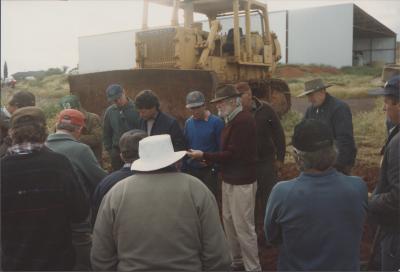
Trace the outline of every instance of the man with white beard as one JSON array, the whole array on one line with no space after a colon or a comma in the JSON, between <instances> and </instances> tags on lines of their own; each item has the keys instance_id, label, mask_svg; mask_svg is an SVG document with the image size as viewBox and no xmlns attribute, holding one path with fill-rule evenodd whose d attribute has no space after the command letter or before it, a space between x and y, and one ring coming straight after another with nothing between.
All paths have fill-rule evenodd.
<instances>
[{"instance_id":1,"label":"man with white beard","mask_svg":"<svg viewBox=\"0 0 400 272\"><path fill-rule=\"evenodd\" d=\"M195 159L204 160L208 163L218 163L221 167L221 171L223 180L222 185L222 213L223 221L231 253L232 261L232 270L261 271L261 268L258 255L257 240L254 224L254 216L255 198L257 189L256 174L256 162L257 156L256 143L256 126L255 121L250 112L244 111L240 103L240 94L237 90L234 85L226 85L217 90L215 98L210 103L216 103L219 116L225 119L225 126L221 134L221 147L219 152L203 152L199 150L189 150L188 156Z\"/></svg>"}]
</instances>

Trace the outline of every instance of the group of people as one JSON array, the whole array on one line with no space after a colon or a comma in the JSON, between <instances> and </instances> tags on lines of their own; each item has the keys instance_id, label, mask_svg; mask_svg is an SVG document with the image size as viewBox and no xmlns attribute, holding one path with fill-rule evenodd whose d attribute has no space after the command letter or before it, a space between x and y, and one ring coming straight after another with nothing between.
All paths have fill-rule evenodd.
<instances>
[{"instance_id":1,"label":"group of people","mask_svg":"<svg viewBox=\"0 0 400 272\"><path fill-rule=\"evenodd\" d=\"M319 78L306 83L302 96L307 96L311 104L301 122L296 125L291 142L293 155L301 173L296 179L276 183L283 165L286 151L285 135L279 118L269 104L257 98L262 91L259 86L244 82L220 87L211 101L218 111L218 116L209 112L203 92L189 89L186 99L186 107L190 114L182 129L176 119L162 111L158 96L152 90L143 90L132 100L120 84L111 84L104 94L111 105L106 109L102 120L98 115L84 111L77 96L62 97L54 133L48 135L45 114L35 104L35 97L30 92L17 92L1 112L1 238L2 270L212 270L261 271L258 246L260 238L281 248L277 270L359 270L361 240L366 214L379 228L379 257L382 270L400 269L399 137L400 111L400 77L395 77L374 94L385 96L385 112L393 125L385 145L380 179L374 192L369 198L365 181L350 174L357 155L349 106L328 93L327 86ZM107 173L103 168L102 150L103 146L111 161L112 173ZM254 215L263 216L264 229L257 229Z\"/></svg>"}]
</instances>

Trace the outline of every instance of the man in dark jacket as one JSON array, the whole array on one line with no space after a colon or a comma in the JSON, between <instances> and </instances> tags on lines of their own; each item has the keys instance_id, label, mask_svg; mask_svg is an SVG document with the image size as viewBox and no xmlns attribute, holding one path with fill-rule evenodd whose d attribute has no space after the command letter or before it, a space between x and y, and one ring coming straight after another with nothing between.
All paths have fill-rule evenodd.
<instances>
[{"instance_id":1,"label":"man in dark jacket","mask_svg":"<svg viewBox=\"0 0 400 272\"><path fill-rule=\"evenodd\" d=\"M369 202L369 218L378 224L378 229L377 240L380 258L381 268L382 271L392 271L400 269L400 153L399 149L400 145L400 135L399 131L400 123L400 76L396 76L388 81L382 89L377 90L371 94L384 95L384 110L389 121L395 125L390 131L389 136L384 148L384 154L381 167L380 178Z\"/></svg>"},{"instance_id":2,"label":"man in dark jacket","mask_svg":"<svg viewBox=\"0 0 400 272\"><path fill-rule=\"evenodd\" d=\"M129 176L133 175L134 173L131 169L131 165L134 160L139 158L138 151L139 141L147 136L145 132L141 130L136 129L125 132L121 137L119 142L119 146L121 153L120 155L124 163L123 167L119 170L113 172L107 176L103 178L97 186L93 194L92 199L92 226L94 226L99 208L103 198L112 187L120 181L124 179Z\"/></svg>"},{"instance_id":3,"label":"man in dark jacket","mask_svg":"<svg viewBox=\"0 0 400 272\"><path fill-rule=\"evenodd\" d=\"M149 90L143 90L136 96L135 101L136 106L139 112L140 118L140 129L146 131L149 136L165 134L170 134L175 151L179 151L186 150L186 144L184 136L182 131L176 119L160 110L160 105L159 100L157 96L153 91Z\"/></svg>"},{"instance_id":4,"label":"man in dark jacket","mask_svg":"<svg viewBox=\"0 0 400 272\"><path fill-rule=\"evenodd\" d=\"M255 85L252 90L246 82L237 83L237 88L241 94L241 103L244 109L250 111L255 118L257 131L257 193L256 214L262 215L261 218L264 218L265 209L268 197L273 187L277 181L277 173L283 166L286 149L284 131L278 116L270 105L263 101L259 100L252 94L259 91Z\"/></svg>"},{"instance_id":5,"label":"man in dark jacket","mask_svg":"<svg viewBox=\"0 0 400 272\"><path fill-rule=\"evenodd\" d=\"M365 182L358 177L344 175L333 168L337 153L333 143L333 136L328 126L321 121L313 119L305 119L295 127L292 139L294 157L301 174L294 179L277 183L274 187L267 204L265 221L264 225L267 239L271 243L280 246L277 271L358 271L360 267L360 249L364 223L367 212L367 187Z\"/></svg>"},{"instance_id":6,"label":"man in dark jacket","mask_svg":"<svg viewBox=\"0 0 400 272\"><path fill-rule=\"evenodd\" d=\"M225 119L225 126L222 131L221 136L221 147L219 152L203 152L199 150L190 150L187 155L194 159L205 160L206 162L217 163L221 166L221 171L223 180L222 185L222 214L224 226L231 252L232 260L232 269L238 270L239 269L249 271L261 271L258 254L257 239L254 224L254 214L255 198L257 189L256 174L257 145L256 132L256 124L252 114L248 111L244 111L240 103L240 94L237 90L234 85L227 85L217 90L215 98L211 102L216 104L219 116Z\"/></svg>"},{"instance_id":7,"label":"man in dark jacket","mask_svg":"<svg viewBox=\"0 0 400 272\"><path fill-rule=\"evenodd\" d=\"M337 170L347 175L351 175L351 170L354 165L357 151L353 134L352 114L348 105L342 101L330 95L326 90L326 89L332 85L325 85L320 78L305 82L305 90L298 96L301 97L307 95L309 101L312 105L307 110L303 119L316 119L325 122L332 131L335 141L336 148L338 149L338 155L337 160L334 166Z\"/></svg>"},{"instance_id":8,"label":"man in dark jacket","mask_svg":"<svg viewBox=\"0 0 400 272\"><path fill-rule=\"evenodd\" d=\"M12 116L10 126L12 144L5 157L1 159L1 267L3 271L13 271L17 270L30 271L54 271L58 270L67 271L72 270L75 262L75 254L72 242L71 223L80 222L87 217L89 209L89 203L75 175L70 161L65 157L48 149L44 144L47 134L47 127L43 111L36 107L25 107L15 111Z\"/></svg>"},{"instance_id":9,"label":"man in dark jacket","mask_svg":"<svg viewBox=\"0 0 400 272\"><path fill-rule=\"evenodd\" d=\"M106 89L106 93L108 102L112 102L112 105L107 108L104 115L103 132L103 140L104 146L109 155L111 160L112 170L115 171L121 168L124 164L120 157L120 151L118 146L121 135L126 131L139 128L139 116L134 103L131 99L127 97L124 89L119 84L112 84Z\"/></svg>"}]
</instances>

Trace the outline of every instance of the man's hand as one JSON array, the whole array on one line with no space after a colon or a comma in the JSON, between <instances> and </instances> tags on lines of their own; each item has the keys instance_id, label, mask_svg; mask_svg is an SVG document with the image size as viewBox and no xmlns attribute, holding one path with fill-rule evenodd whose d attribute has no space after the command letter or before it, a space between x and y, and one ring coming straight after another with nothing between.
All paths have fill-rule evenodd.
<instances>
[{"instance_id":1,"label":"man's hand","mask_svg":"<svg viewBox=\"0 0 400 272\"><path fill-rule=\"evenodd\" d=\"M199 150L195 150L189 149L189 151L187 151L187 155L191 158L195 159L200 160L203 158L203 152Z\"/></svg>"}]
</instances>

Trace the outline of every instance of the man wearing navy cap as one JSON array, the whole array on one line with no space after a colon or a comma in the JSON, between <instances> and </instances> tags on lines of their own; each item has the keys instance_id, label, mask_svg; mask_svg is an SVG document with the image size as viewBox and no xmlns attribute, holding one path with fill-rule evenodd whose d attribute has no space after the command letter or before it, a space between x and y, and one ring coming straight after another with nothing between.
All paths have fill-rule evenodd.
<instances>
[{"instance_id":1,"label":"man wearing navy cap","mask_svg":"<svg viewBox=\"0 0 400 272\"><path fill-rule=\"evenodd\" d=\"M134 103L131 99L126 96L125 91L119 84L111 84L106 90L107 100L113 104L105 110L103 129L103 140L104 146L110 156L111 160L112 170L115 171L120 169L124 163L120 157L119 140L123 133L132 129L139 129L139 116Z\"/></svg>"},{"instance_id":2,"label":"man wearing navy cap","mask_svg":"<svg viewBox=\"0 0 400 272\"><path fill-rule=\"evenodd\" d=\"M384 148L384 153L381 167L380 178L374 191L369 201L369 218L373 221L378 224L377 240L377 247L380 248L379 257L382 271L392 271L400 269L400 173L400 135L399 131L400 123L400 76L395 76L388 81L383 88L370 92L371 95L380 95L384 96L384 107L383 109L386 113L387 118L394 126L389 132L389 136Z\"/></svg>"},{"instance_id":3,"label":"man wearing navy cap","mask_svg":"<svg viewBox=\"0 0 400 272\"><path fill-rule=\"evenodd\" d=\"M273 189L268 200L264 227L267 240L271 243L280 246L280 253L277 270L282 271L291 270L320 271L324 270L339 271L348 270L357 272L360 268L360 248L364 222L367 212L367 185L360 177L347 176L337 171L333 166L338 152L334 146L334 138L330 129L324 122L313 119L305 119L295 127L292 139L294 157L301 172L300 176L292 180L279 182Z\"/></svg>"}]
</instances>

